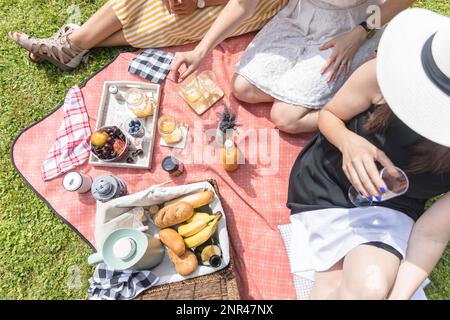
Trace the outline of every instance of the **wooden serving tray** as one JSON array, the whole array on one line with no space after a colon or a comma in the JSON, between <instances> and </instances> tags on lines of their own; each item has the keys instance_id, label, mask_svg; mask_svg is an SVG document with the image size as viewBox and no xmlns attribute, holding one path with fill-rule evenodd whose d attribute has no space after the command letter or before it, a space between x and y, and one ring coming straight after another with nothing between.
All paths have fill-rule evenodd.
<instances>
[{"instance_id":1,"label":"wooden serving tray","mask_svg":"<svg viewBox=\"0 0 450 320\"><path fill-rule=\"evenodd\" d=\"M186 79L186 83L192 82L195 76L202 81L205 82L208 87L208 93L207 97L200 98L200 99L194 102L190 102L185 96L182 87L179 93L185 102L199 115L201 115L211 108L212 106L224 96L224 92L215 84L212 78L214 78L213 74L209 71L205 71L198 75L194 75Z\"/></svg>"},{"instance_id":2,"label":"wooden serving tray","mask_svg":"<svg viewBox=\"0 0 450 320\"><path fill-rule=\"evenodd\" d=\"M98 159L91 153L89 160L89 164L95 166L102 166L123 168L150 169L157 127L157 123L160 98L160 85L151 83L132 81L104 81L103 89L95 130L105 126L118 126L127 136L131 142L129 153L130 154L140 146L145 152L136 158L134 163L127 163L126 161L129 155L124 156L120 161L106 162ZM125 93L130 88L138 88L143 90L156 101L156 105L153 111L153 115L145 118L138 118L143 122L145 130L145 136L137 139L128 135L126 124L127 119L136 118L133 112L129 110L125 102L121 104L116 99L109 91L110 85L116 85L121 93Z\"/></svg>"}]
</instances>

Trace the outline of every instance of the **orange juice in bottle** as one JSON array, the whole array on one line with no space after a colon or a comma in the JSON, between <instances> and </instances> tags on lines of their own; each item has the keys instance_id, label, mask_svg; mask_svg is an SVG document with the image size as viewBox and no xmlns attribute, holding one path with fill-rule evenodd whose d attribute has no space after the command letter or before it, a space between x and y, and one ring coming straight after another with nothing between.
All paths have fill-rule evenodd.
<instances>
[{"instance_id":1,"label":"orange juice in bottle","mask_svg":"<svg viewBox=\"0 0 450 320\"><path fill-rule=\"evenodd\" d=\"M228 172L232 172L238 169L238 160L239 152L237 147L233 141L229 139L228 138L225 142L223 147L221 151L221 158L224 169Z\"/></svg>"}]
</instances>

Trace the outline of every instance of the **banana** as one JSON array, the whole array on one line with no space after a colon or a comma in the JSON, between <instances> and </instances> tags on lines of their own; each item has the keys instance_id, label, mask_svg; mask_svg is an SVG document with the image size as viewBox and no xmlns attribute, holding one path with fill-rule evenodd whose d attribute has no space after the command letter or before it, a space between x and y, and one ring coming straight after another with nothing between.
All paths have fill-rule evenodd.
<instances>
[{"instance_id":1,"label":"banana","mask_svg":"<svg viewBox=\"0 0 450 320\"><path fill-rule=\"evenodd\" d=\"M207 215L209 216L201 219L197 218L197 220L195 220L189 223L185 224L181 224L178 228L178 232L181 236L185 237L189 237L199 232L207 226L209 222L216 218L215 217L214 215Z\"/></svg>"},{"instance_id":2,"label":"banana","mask_svg":"<svg viewBox=\"0 0 450 320\"><path fill-rule=\"evenodd\" d=\"M213 235L216 230L218 225L218 221L219 221L222 215L220 214L221 213L213 215L215 216L213 220L208 223L207 226L197 233L191 236L184 239L186 246L189 248L197 247L205 242Z\"/></svg>"},{"instance_id":3,"label":"banana","mask_svg":"<svg viewBox=\"0 0 450 320\"><path fill-rule=\"evenodd\" d=\"M190 223L195 221L208 219L211 215L207 213L201 212L196 212L190 219L186 221L186 223Z\"/></svg>"}]
</instances>

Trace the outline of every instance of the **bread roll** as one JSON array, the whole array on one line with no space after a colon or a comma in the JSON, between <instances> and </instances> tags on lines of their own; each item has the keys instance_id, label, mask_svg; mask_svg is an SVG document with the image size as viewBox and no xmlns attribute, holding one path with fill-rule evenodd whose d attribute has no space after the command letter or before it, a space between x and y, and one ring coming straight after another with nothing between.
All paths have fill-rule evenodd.
<instances>
[{"instance_id":1,"label":"bread roll","mask_svg":"<svg viewBox=\"0 0 450 320\"><path fill-rule=\"evenodd\" d=\"M183 276L186 276L192 273L196 270L198 266L198 262L196 257L194 253L190 250L186 250L184 254L181 256L176 255L170 248L166 247L170 260L174 263L176 272Z\"/></svg>"},{"instance_id":2,"label":"bread roll","mask_svg":"<svg viewBox=\"0 0 450 320\"><path fill-rule=\"evenodd\" d=\"M164 244L173 251L176 255L181 256L185 253L185 246L184 241L182 237L178 232L173 229L169 228L164 229L160 230L159 236L162 243Z\"/></svg>"},{"instance_id":3,"label":"bread roll","mask_svg":"<svg viewBox=\"0 0 450 320\"><path fill-rule=\"evenodd\" d=\"M194 208L198 208L208 204L214 199L214 192L211 190L207 190L205 191L196 193L186 196L169 201L165 203L165 207L166 206L174 204L181 202L185 202L191 204Z\"/></svg>"},{"instance_id":4,"label":"bread roll","mask_svg":"<svg viewBox=\"0 0 450 320\"><path fill-rule=\"evenodd\" d=\"M154 224L160 228L165 228L170 227L185 221L191 218L194 213L194 209L192 205L188 203L184 202L180 202L178 203L164 207L157 212L153 217Z\"/></svg>"},{"instance_id":5,"label":"bread roll","mask_svg":"<svg viewBox=\"0 0 450 320\"><path fill-rule=\"evenodd\" d=\"M153 205L149 207L149 211L151 215L153 215L157 213L160 209L158 205Z\"/></svg>"}]
</instances>

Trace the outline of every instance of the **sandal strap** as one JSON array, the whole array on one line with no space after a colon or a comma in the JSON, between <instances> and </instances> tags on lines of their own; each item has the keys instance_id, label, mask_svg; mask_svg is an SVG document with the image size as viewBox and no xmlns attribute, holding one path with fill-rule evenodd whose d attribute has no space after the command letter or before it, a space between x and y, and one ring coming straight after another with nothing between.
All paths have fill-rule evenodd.
<instances>
[{"instance_id":1,"label":"sandal strap","mask_svg":"<svg viewBox=\"0 0 450 320\"><path fill-rule=\"evenodd\" d=\"M57 39L66 36L70 35L72 33L76 30L80 28L80 26L76 24L67 24L63 26L50 38Z\"/></svg>"},{"instance_id":2,"label":"sandal strap","mask_svg":"<svg viewBox=\"0 0 450 320\"><path fill-rule=\"evenodd\" d=\"M68 35L59 38L60 43L66 46L67 45L70 49L75 51L78 53L80 53L87 50L81 48L77 46L72 42L70 40L68 37Z\"/></svg>"}]
</instances>

